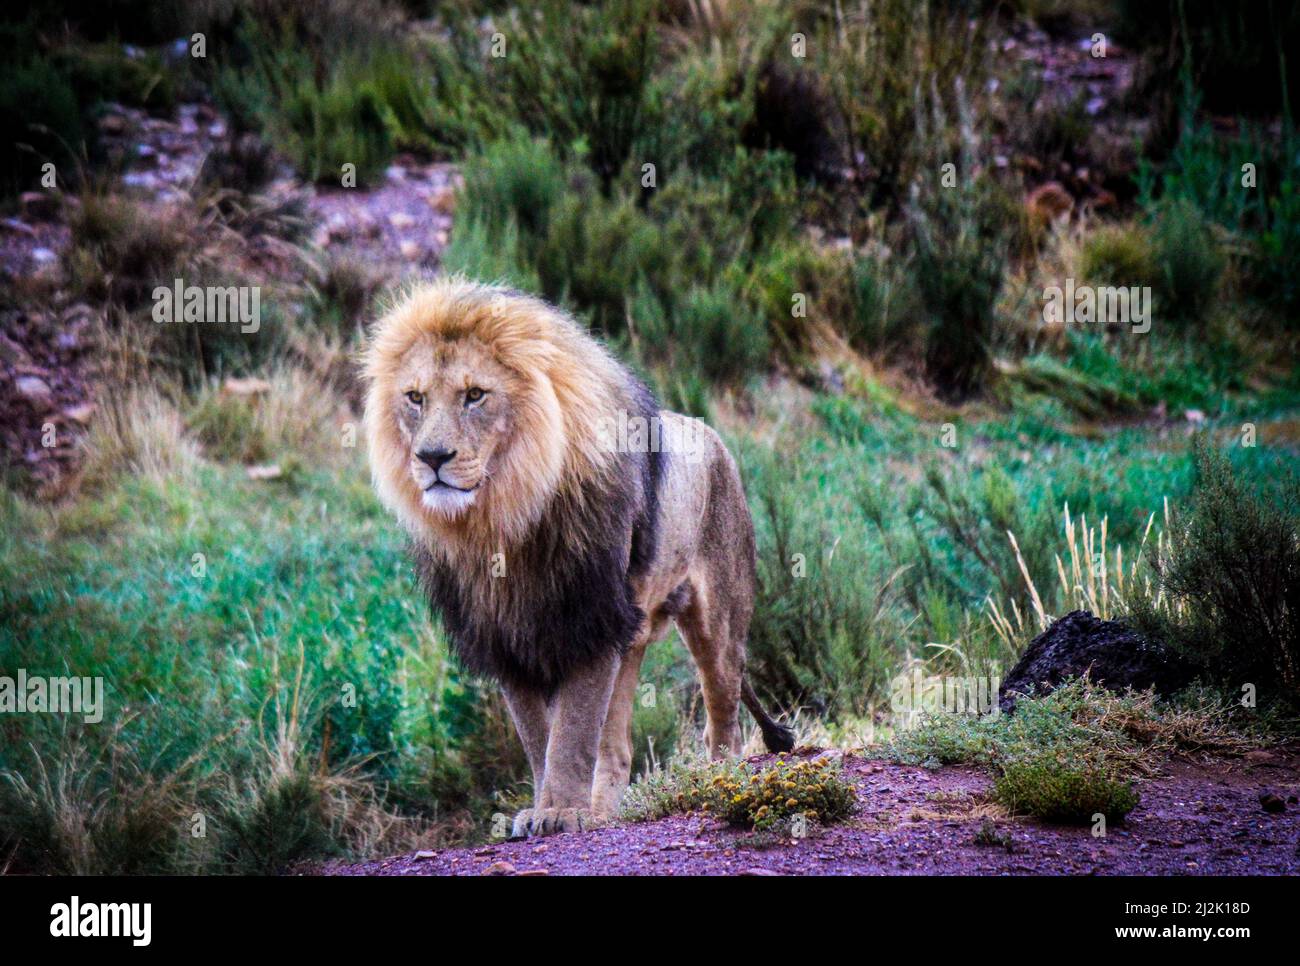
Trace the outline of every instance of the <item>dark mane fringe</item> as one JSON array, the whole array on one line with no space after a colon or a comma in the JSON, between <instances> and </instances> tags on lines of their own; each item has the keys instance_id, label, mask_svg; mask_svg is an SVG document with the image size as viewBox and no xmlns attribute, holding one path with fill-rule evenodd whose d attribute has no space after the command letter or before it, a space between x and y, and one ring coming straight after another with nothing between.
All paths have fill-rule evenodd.
<instances>
[{"instance_id":1,"label":"dark mane fringe","mask_svg":"<svg viewBox=\"0 0 1300 966\"><path fill-rule=\"evenodd\" d=\"M630 579L648 570L657 548L658 488L667 455L660 453L622 453L620 470L610 481L590 481L584 485L578 507L555 503L527 539L506 552L504 575L491 577L491 562L483 561L473 574L459 573L417 541L411 546L418 573L434 611L440 615L458 657L469 671L550 694L573 671L612 651L621 654L631 645L646 618L635 599ZM490 614L476 613L467 588L467 581L500 580L503 605ZM629 416L658 417L660 408L650 390L629 374ZM582 547L566 545L565 538L573 532L576 517L579 529L592 537Z\"/></svg>"}]
</instances>

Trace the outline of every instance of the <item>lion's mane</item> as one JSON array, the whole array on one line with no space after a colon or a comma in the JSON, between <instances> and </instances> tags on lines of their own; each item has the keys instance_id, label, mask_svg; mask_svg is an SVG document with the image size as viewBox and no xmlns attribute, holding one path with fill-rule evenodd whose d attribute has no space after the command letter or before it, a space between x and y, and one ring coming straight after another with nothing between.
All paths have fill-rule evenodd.
<instances>
[{"instance_id":1,"label":"lion's mane","mask_svg":"<svg viewBox=\"0 0 1300 966\"><path fill-rule=\"evenodd\" d=\"M550 692L574 668L612 649L622 652L632 641L645 617L634 601L630 580L648 567L654 556L658 482L664 454L620 452L600 437L601 420L658 415L658 405L648 389L569 316L542 301L511 290L452 278L409 287L373 328L363 362L366 384L365 425L372 476L381 501L405 523L420 579L464 663L473 671ZM503 444L480 501L452 520L425 509L407 467L408 455L391 407L399 363L413 345L477 339L520 381L511 401L515 416L512 434Z\"/></svg>"}]
</instances>

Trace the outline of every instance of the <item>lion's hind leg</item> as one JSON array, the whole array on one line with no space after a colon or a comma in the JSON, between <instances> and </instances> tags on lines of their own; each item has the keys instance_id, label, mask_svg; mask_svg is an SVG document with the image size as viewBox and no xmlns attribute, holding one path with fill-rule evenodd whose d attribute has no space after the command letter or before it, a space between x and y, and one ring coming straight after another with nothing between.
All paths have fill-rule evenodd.
<instances>
[{"instance_id":1,"label":"lion's hind leg","mask_svg":"<svg viewBox=\"0 0 1300 966\"><path fill-rule=\"evenodd\" d=\"M745 655L744 644L748 621L732 620L746 615L731 613L731 609L711 600L710 588L704 580L693 580L690 601L677 619L677 625L695 661L703 695L707 719L705 738L711 757L716 759L739 753L742 748L739 714Z\"/></svg>"}]
</instances>

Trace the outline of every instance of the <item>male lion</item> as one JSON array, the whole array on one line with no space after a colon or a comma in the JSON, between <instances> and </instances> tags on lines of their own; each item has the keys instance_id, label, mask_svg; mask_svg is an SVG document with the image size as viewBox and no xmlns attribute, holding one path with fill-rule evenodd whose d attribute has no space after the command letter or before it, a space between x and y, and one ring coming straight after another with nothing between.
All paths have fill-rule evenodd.
<instances>
[{"instance_id":1,"label":"male lion","mask_svg":"<svg viewBox=\"0 0 1300 966\"><path fill-rule=\"evenodd\" d=\"M532 768L535 803L514 818L515 836L582 829L614 815L629 778L632 755L630 727L638 673L646 648L675 620L697 664L707 715L706 740L715 758L741 749L738 708L741 698L756 718L769 750L790 750L793 733L767 716L744 677L745 645L756 590L753 528L735 463L716 434L698 421L660 410L650 391L574 321L547 303L510 290L452 278L414 287L374 327L365 358L365 426L374 481L380 497L410 531L417 569L463 663L498 680ZM638 430L653 422L679 451L667 452Z\"/></svg>"}]
</instances>

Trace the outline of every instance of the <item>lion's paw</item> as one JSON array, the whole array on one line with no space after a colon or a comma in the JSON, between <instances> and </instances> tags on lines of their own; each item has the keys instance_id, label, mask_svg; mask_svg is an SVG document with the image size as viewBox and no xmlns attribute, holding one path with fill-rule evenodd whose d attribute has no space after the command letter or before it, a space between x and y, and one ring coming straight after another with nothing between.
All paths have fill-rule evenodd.
<instances>
[{"instance_id":1,"label":"lion's paw","mask_svg":"<svg viewBox=\"0 0 1300 966\"><path fill-rule=\"evenodd\" d=\"M557 833L581 831L593 828L598 824L589 810L580 808L540 808L521 810L515 817L513 826L512 837L520 838L532 835L545 835Z\"/></svg>"}]
</instances>

